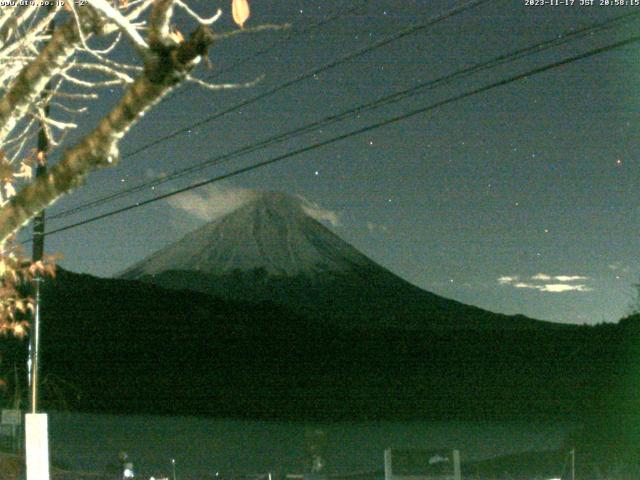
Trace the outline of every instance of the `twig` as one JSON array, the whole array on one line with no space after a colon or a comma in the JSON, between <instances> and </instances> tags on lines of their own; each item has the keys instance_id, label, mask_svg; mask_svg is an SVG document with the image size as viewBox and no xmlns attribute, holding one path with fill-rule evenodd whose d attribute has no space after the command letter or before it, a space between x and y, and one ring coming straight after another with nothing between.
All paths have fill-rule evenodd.
<instances>
[{"instance_id":1,"label":"twig","mask_svg":"<svg viewBox=\"0 0 640 480\"><path fill-rule=\"evenodd\" d=\"M201 17L195 12L186 4L180 0L175 0L177 5L184 9L189 15L201 24L209 26L216 22L220 18L222 14L222 10L218 9L215 15L207 19Z\"/></svg>"},{"instance_id":2,"label":"twig","mask_svg":"<svg viewBox=\"0 0 640 480\"><path fill-rule=\"evenodd\" d=\"M261 75L252 81L243 83L238 83L216 84L209 83L197 78L188 75L185 80L207 89L212 90L236 89L243 88L249 88L254 86L258 83L263 80L265 76Z\"/></svg>"},{"instance_id":3,"label":"twig","mask_svg":"<svg viewBox=\"0 0 640 480\"><path fill-rule=\"evenodd\" d=\"M115 23L130 40L134 46L142 56L146 55L149 47L144 39L140 35L130 21L114 8L105 0L87 0L95 9L103 13L106 18Z\"/></svg>"}]
</instances>

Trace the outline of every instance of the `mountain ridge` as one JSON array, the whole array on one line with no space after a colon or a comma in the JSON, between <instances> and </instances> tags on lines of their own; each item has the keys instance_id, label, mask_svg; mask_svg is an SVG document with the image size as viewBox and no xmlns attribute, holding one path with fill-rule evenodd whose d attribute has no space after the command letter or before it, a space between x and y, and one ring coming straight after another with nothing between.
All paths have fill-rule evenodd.
<instances>
[{"instance_id":1,"label":"mountain ridge","mask_svg":"<svg viewBox=\"0 0 640 480\"><path fill-rule=\"evenodd\" d=\"M427 328L417 331L388 327L336 326L331 328L272 304L234 303L196 292L169 290L148 283L75 274L61 269L56 278L45 282L42 294L42 360L44 384L67 388L68 408L115 413L153 413L275 419L506 418L583 415L615 406L622 411L637 411L637 377L630 365L637 364L640 329L637 321L596 327L579 326L561 331L551 329L507 330ZM46 387L43 401L51 408L60 392Z\"/></svg>"}]
</instances>

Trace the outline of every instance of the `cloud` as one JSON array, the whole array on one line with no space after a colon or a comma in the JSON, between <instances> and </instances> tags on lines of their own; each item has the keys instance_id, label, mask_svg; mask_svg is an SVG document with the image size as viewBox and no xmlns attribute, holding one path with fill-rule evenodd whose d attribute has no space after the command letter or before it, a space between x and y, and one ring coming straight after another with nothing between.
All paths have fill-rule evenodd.
<instances>
[{"instance_id":1,"label":"cloud","mask_svg":"<svg viewBox=\"0 0 640 480\"><path fill-rule=\"evenodd\" d=\"M589 279L589 277L576 275L571 276L567 275L560 275L553 277L556 280L562 282L584 281Z\"/></svg>"},{"instance_id":2,"label":"cloud","mask_svg":"<svg viewBox=\"0 0 640 480\"><path fill-rule=\"evenodd\" d=\"M531 280L538 281L547 282L553 280L565 283L567 282L580 281L588 280L589 278L584 276L574 275L559 275L553 276L543 273L539 273L531 277Z\"/></svg>"},{"instance_id":3,"label":"cloud","mask_svg":"<svg viewBox=\"0 0 640 480\"><path fill-rule=\"evenodd\" d=\"M210 185L210 186L196 190L189 191L168 199L169 205L175 209L184 212L201 221L210 221L226 214L238 208L255 197L258 193L249 189L230 187L223 187L216 185Z\"/></svg>"},{"instance_id":4,"label":"cloud","mask_svg":"<svg viewBox=\"0 0 640 480\"><path fill-rule=\"evenodd\" d=\"M367 221L366 224L368 231L372 233L376 231L387 232L388 232L388 228L384 225L378 224L373 222Z\"/></svg>"},{"instance_id":5,"label":"cloud","mask_svg":"<svg viewBox=\"0 0 640 480\"><path fill-rule=\"evenodd\" d=\"M552 277L546 274L540 273L537 274L531 277L532 280L548 281L551 280Z\"/></svg>"},{"instance_id":6,"label":"cloud","mask_svg":"<svg viewBox=\"0 0 640 480\"><path fill-rule=\"evenodd\" d=\"M543 273L539 273L530 277L526 281L521 281L519 276L502 276L498 278L499 285L508 285L518 289L530 289L542 292L554 293L577 292L588 292L594 289L583 283L577 284L571 282L584 281L589 280L589 277L578 275L556 275L554 276Z\"/></svg>"},{"instance_id":7,"label":"cloud","mask_svg":"<svg viewBox=\"0 0 640 480\"><path fill-rule=\"evenodd\" d=\"M340 225L340 217L338 213L334 211L320 207L317 203L308 200L298 194L298 198L302 201L301 205L304 211L313 218L319 221L327 222L335 227Z\"/></svg>"},{"instance_id":8,"label":"cloud","mask_svg":"<svg viewBox=\"0 0 640 480\"><path fill-rule=\"evenodd\" d=\"M534 284L522 282L519 282L512 284L513 287L521 289L532 289L537 290L542 292L561 293L565 292L574 291L585 292L593 290L585 285L581 284L574 285L570 284Z\"/></svg>"},{"instance_id":9,"label":"cloud","mask_svg":"<svg viewBox=\"0 0 640 480\"><path fill-rule=\"evenodd\" d=\"M568 282L588 280L589 278L585 276L575 275L559 275L553 276L543 273L539 273L531 277L531 280L548 282L547 281L555 280L564 283Z\"/></svg>"},{"instance_id":10,"label":"cloud","mask_svg":"<svg viewBox=\"0 0 640 480\"><path fill-rule=\"evenodd\" d=\"M211 185L197 190L188 191L167 200L170 206L179 211L187 214L191 217L201 221L211 221L235 210L260 195L260 191L250 189L226 186ZM302 196L297 195L301 208L314 219L329 223L334 227L340 225L339 213L324 208Z\"/></svg>"},{"instance_id":11,"label":"cloud","mask_svg":"<svg viewBox=\"0 0 640 480\"><path fill-rule=\"evenodd\" d=\"M558 293L570 291L574 291L585 292L592 291L593 289L582 284L577 284L573 285L567 284L545 284L539 291Z\"/></svg>"}]
</instances>

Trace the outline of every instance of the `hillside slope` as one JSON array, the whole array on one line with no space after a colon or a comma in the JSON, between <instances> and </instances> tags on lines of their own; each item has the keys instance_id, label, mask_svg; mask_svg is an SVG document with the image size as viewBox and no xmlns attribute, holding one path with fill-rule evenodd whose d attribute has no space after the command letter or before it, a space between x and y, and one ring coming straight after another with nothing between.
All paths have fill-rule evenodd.
<instances>
[{"instance_id":1,"label":"hillside slope","mask_svg":"<svg viewBox=\"0 0 640 480\"><path fill-rule=\"evenodd\" d=\"M418 332L391 328L328 328L273 304L232 303L197 292L167 290L141 282L103 279L61 271L56 281L47 281L43 302L42 359L46 408L60 408L62 398L73 410L206 415L225 417L320 419L395 418L506 418L526 416L578 415L610 407L612 401L622 409L632 408L636 397L632 389L623 392L617 386L630 378L628 366L634 361L625 346L625 329L615 326L596 328L582 327L567 331L545 330L470 331L426 328Z\"/></svg>"}]
</instances>

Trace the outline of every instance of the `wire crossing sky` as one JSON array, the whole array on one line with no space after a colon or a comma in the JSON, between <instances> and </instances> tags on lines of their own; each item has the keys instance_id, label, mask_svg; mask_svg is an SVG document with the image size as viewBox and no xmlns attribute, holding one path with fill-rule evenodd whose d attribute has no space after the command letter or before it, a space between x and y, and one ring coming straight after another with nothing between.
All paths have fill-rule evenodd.
<instances>
[{"instance_id":1,"label":"wire crossing sky","mask_svg":"<svg viewBox=\"0 0 640 480\"><path fill-rule=\"evenodd\" d=\"M163 175L85 204L63 211L49 217L52 220L78 213L89 208L101 205L113 200L175 179L187 174L193 173L236 157L330 124L375 108L423 93L426 88L434 88L485 69L494 68L504 62L510 62L527 55L539 53L544 49L551 48L579 37L590 34L603 28L608 28L624 21L636 20L640 12L631 12L612 19L577 31L573 30L557 36L551 40L539 43L495 58L491 60L418 85L383 97L367 104L361 104L342 112L271 137L265 140L226 154L208 159L195 165L177 170L167 175ZM635 36L627 41L620 42L553 64L505 80L506 84L535 73L576 61L589 56L599 54L635 42ZM144 147L146 148L178 136L173 134L155 140ZM186 133L191 128L197 128L199 122L181 130L180 133ZM492 88L503 85L499 82L488 87ZM474 91L469 94L479 93Z\"/></svg>"},{"instance_id":2,"label":"wire crossing sky","mask_svg":"<svg viewBox=\"0 0 640 480\"><path fill-rule=\"evenodd\" d=\"M222 41L211 53L213 77L222 82L244 82L265 74L265 79L253 89L212 92L190 87L155 108L127 138L122 151L139 152L112 171L101 172L48 212L49 216L83 212L70 226L52 225L46 249L65 255L62 265L73 270L109 276L237 205L244 189L278 190L303 196L325 210L333 230L373 259L423 289L491 310L563 322L591 323L614 321L627 313L638 274L638 148L636 137L638 118L638 9L633 7L529 7L517 2L416 2L399 6L396 2L372 1L347 11L341 2L273 2L253 5L253 23L291 23L301 35L271 32ZM111 98L106 90L98 110L86 116L87 130L108 106ZM137 194L133 204L123 192ZM103 220L78 227L95 217Z\"/></svg>"},{"instance_id":3,"label":"wire crossing sky","mask_svg":"<svg viewBox=\"0 0 640 480\"><path fill-rule=\"evenodd\" d=\"M382 121L336 137L260 162L229 173L204 180L180 189L159 195L148 200L143 201L96 216L85 219L75 223L51 230L45 235L52 235L135 209L183 193L233 177L259 168L266 167L277 162L282 161L309 151L329 145L412 117L429 111L442 106L519 80L580 60L640 41L640 35L609 45L548 65L540 67L458 95L431 105L424 106L395 117L389 118Z\"/></svg>"},{"instance_id":4,"label":"wire crossing sky","mask_svg":"<svg viewBox=\"0 0 640 480\"><path fill-rule=\"evenodd\" d=\"M207 124L228 114L259 101L267 99L282 90L319 75L329 70L351 61L361 56L405 37L421 31L437 23L455 16L467 10L478 6L490 0L475 0L453 9L426 22L406 28L389 37L343 56L330 62L283 83L267 91L224 110L199 121L177 130L137 149L124 154L124 158L133 156L153 146L203 125Z\"/></svg>"}]
</instances>

